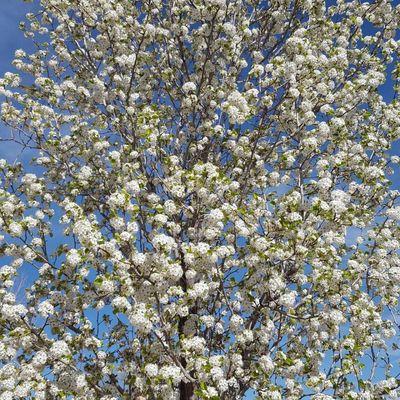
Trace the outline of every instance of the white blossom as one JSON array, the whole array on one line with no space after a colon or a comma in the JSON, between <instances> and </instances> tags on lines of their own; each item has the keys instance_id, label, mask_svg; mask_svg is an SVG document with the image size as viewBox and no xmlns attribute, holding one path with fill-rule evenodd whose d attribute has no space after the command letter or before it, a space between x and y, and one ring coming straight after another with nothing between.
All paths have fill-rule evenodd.
<instances>
[{"instance_id":1,"label":"white blossom","mask_svg":"<svg viewBox=\"0 0 400 400\"><path fill-rule=\"evenodd\" d=\"M50 353L52 357L58 358L62 358L62 357L67 355L70 354L70 351L68 346L66 342L61 340L60 340L53 343L50 349Z\"/></svg>"}]
</instances>

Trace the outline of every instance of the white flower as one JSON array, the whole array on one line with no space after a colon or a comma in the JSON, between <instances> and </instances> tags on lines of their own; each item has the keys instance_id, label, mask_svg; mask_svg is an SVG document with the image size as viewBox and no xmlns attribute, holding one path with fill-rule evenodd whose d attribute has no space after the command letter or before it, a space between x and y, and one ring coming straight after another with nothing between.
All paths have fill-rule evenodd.
<instances>
[{"instance_id":1,"label":"white flower","mask_svg":"<svg viewBox=\"0 0 400 400\"><path fill-rule=\"evenodd\" d=\"M121 310L128 310L132 307L126 297L118 296L112 300L112 303L113 307L114 307Z\"/></svg>"},{"instance_id":2,"label":"white flower","mask_svg":"<svg viewBox=\"0 0 400 400\"><path fill-rule=\"evenodd\" d=\"M238 329L238 328L242 326L243 322L243 318L236 314L233 314L230 320L230 326L234 331Z\"/></svg>"},{"instance_id":3,"label":"white flower","mask_svg":"<svg viewBox=\"0 0 400 400\"><path fill-rule=\"evenodd\" d=\"M216 221L216 222L220 221L224 219L224 215L222 211L219 209L214 209L210 211L209 217L212 221Z\"/></svg>"},{"instance_id":4,"label":"white flower","mask_svg":"<svg viewBox=\"0 0 400 400\"><path fill-rule=\"evenodd\" d=\"M146 255L142 253L134 253L131 258L133 263L136 265L143 265L145 263L146 259Z\"/></svg>"},{"instance_id":5,"label":"white flower","mask_svg":"<svg viewBox=\"0 0 400 400\"><path fill-rule=\"evenodd\" d=\"M12 391L11 391L5 390L7 391L3 391L0 395L0 400L14 400L14 395Z\"/></svg>"},{"instance_id":6,"label":"white flower","mask_svg":"<svg viewBox=\"0 0 400 400\"><path fill-rule=\"evenodd\" d=\"M295 222L302 221L302 216L297 212L292 212L287 215L287 219L292 222Z\"/></svg>"},{"instance_id":7,"label":"white flower","mask_svg":"<svg viewBox=\"0 0 400 400\"><path fill-rule=\"evenodd\" d=\"M205 298L209 291L209 287L206 283L202 281L203 282L198 282L194 284L192 289L189 290L189 295L194 298L200 298L198 297Z\"/></svg>"},{"instance_id":8,"label":"white flower","mask_svg":"<svg viewBox=\"0 0 400 400\"><path fill-rule=\"evenodd\" d=\"M174 365L168 365L160 368L159 374L165 379L169 379L170 378L176 384L177 384L181 381L182 375L181 371L179 367Z\"/></svg>"},{"instance_id":9,"label":"white flower","mask_svg":"<svg viewBox=\"0 0 400 400\"><path fill-rule=\"evenodd\" d=\"M123 206L125 202L125 198L123 194L121 193L116 192L116 193L111 194L108 199L108 202L107 202L110 207L115 208Z\"/></svg>"},{"instance_id":10,"label":"white flower","mask_svg":"<svg viewBox=\"0 0 400 400\"><path fill-rule=\"evenodd\" d=\"M110 293L114 292L114 288L115 288L114 282L108 279L103 279L100 285L99 290L104 293Z\"/></svg>"},{"instance_id":11,"label":"white flower","mask_svg":"<svg viewBox=\"0 0 400 400\"><path fill-rule=\"evenodd\" d=\"M53 314L54 312L54 307L48 300L41 302L38 308L38 311L41 316L46 317L47 317Z\"/></svg>"},{"instance_id":12,"label":"white flower","mask_svg":"<svg viewBox=\"0 0 400 400\"><path fill-rule=\"evenodd\" d=\"M110 219L110 225L115 229L118 231L120 231L125 228L125 220L121 217L115 217Z\"/></svg>"},{"instance_id":13,"label":"white flower","mask_svg":"<svg viewBox=\"0 0 400 400\"><path fill-rule=\"evenodd\" d=\"M321 191L327 191L331 188L332 184L332 181L330 177L325 177L321 179L317 182L317 184Z\"/></svg>"},{"instance_id":14,"label":"white flower","mask_svg":"<svg viewBox=\"0 0 400 400\"><path fill-rule=\"evenodd\" d=\"M88 180L92 175L92 169L88 166L83 166L80 170L78 174L78 179L83 180Z\"/></svg>"},{"instance_id":15,"label":"white flower","mask_svg":"<svg viewBox=\"0 0 400 400\"><path fill-rule=\"evenodd\" d=\"M135 196L140 193L140 187L138 182L134 180L131 180L125 184L125 189L126 187L127 192Z\"/></svg>"},{"instance_id":16,"label":"white flower","mask_svg":"<svg viewBox=\"0 0 400 400\"><path fill-rule=\"evenodd\" d=\"M343 314L340 310L332 310L329 314L329 320L333 323L337 325L338 325L345 322L346 319L345 318Z\"/></svg>"},{"instance_id":17,"label":"white flower","mask_svg":"<svg viewBox=\"0 0 400 400\"><path fill-rule=\"evenodd\" d=\"M182 342L182 348L187 351L193 352L196 354L202 354L205 348L206 343L205 342L204 338L197 336L193 336L195 337L184 339Z\"/></svg>"},{"instance_id":18,"label":"white flower","mask_svg":"<svg viewBox=\"0 0 400 400\"><path fill-rule=\"evenodd\" d=\"M236 26L229 22L227 22L223 24L223 29L225 33L229 36L234 36L236 33Z\"/></svg>"},{"instance_id":19,"label":"white flower","mask_svg":"<svg viewBox=\"0 0 400 400\"><path fill-rule=\"evenodd\" d=\"M288 293L286 293L279 298L279 303L285 307L287 307L289 308L293 306L295 302L296 298L296 292L292 291Z\"/></svg>"},{"instance_id":20,"label":"white flower","mask_svg":"<svg viewBox=\"0 0 400 400\"><path fill-rule=\"evenodd\" d=\"M175 204L172 200L167 200L164 204L164 210L167 215L172 215L176 213L177 209L176 205Z\"/></svg>"},{"instance_id":21,"label":"white flower","mask_svg":"<svg viewBox=\"0 0 400 400\"><path fill-rule=\"evenodd\" d=\"M47 355L45 351L41 350L34 355L32 362L33 366L40 368L41 367L46 363L47 359Z\"/></svg>"},{"instance_id":22,"label":"white flower","mask_svg":"<svg viewBox=\"0 0 400 400\"><path fill-rule=\"evenodd\" d=\"M230 118L233 123L243 123L249 115L250 109L245 98L239 91L236 90L228 95L227 101L222 104L223 109L225 109Z\"/></svg>"},{"instance_id":23,"label":"white flower","mask_svg":"<svg viewBox=\"0 0 400 400\"><path fill-rule=\"evenodd\" d=\"M196 91L196 84L192 82L186 82L182 87L182 89L185 93L194 92Z\"/></svg>"},{"instance_id":24,"label":"white flower","mask_svg":"<svg viewBox=\"0 0 400 400\"><path fill-rule=\"evenodd\" d=\"M9 231L11 236L15 237L19 237L22 236L23 232L23 229L21 225L20 224L16 222L12 222L9 227Z\"/></svg>"},{"instance_id":25,"label":"white flower","mask_svg":"<svg viewBox=\"0 0 400 400\"><path fill-rule=\"evenodd\" d=\"M336 117L333 117L331 121L333 126L337 128L343 127L345 124L345 123L344 119Z\"/></svg>"},{"instance_id":26,"label":"white flower","mask_svg":"<svg viewBox=\"0 0 400 400\"><path fill-rule=\"evenodd\" d=\"M262 369L268 374L272 372L274 368L274 364L270 356L266 355L264 355L260 357L259 362Z\"/></svg>"},{"instance_id":27,"label":"white flower","mask_svg":"<svg viewBox=\"0 0 400 400\"><path fill-rule=\"evenodd\" d=\"M73 267L74 267L80 263L81 262L81 258L77 250L75 249L71 249L67 254L66 259L67 263Z\"/></svg>"},{"instance_id":28,"label":"white flower","mask_svg":"<svg viewBox=\"0 0 400 400\"><path fill-rule=\"evenodd\" d=\"M57 358L61 358L70 354L70 351L68 346L66 342L61 340L60 340L53 343L50 349L50 353L52 357Z\"/></svg>"},{"instance_id":29,"label":"white flower","mask_svg":"<svg viewBox=\"0 0 400 400\"><path fill-rule=\"evenodd\" d=\"M396 206L398 207L393 207L389 209L386 211L386 215L390 218L394 220L400 220L400 206Z\"/></svg>"},{"instance_id":30,"label":"white flower","mask_svg":"<svg viewBox=\"0 0 400 400\"><path fill-rule=\"evenodd\" d=\"M121 155L119 151L114 150L109 153L109 158L114 161L118 161L119 160Z\"/></svg>"},{"instance_id":31,"label":"white flower","mask_svg":"<svg viewBox=\"0 0 400 400\"><path fill-rule=\"evenodd\" d=\"M350 200L350 195L347 193L341 190L333 190L331 194L331 198L332 198L331 202L331 206L335 213L340 214L346 211L348 204Z\"/></svg>"},{"instance_id":32,"label":"white flower","mask_svg":"<svg viewBox=\"0 0 400 400\"><path fill-rule=\"evenodd\" d=\"M151 378L156 377L158 374L158 366L155 364L147 364L145 367L145 371L146 375L150 377Z\"/></svg>"},{"instance_id":33,"label":"white flower","mask_svg":"<svg viewBox=\"0 0 400 400\"><path fill-rule=\"evenodd\" d=\"M210 245L209 244L204 242L201 242L197 244L196 249L200 255L206 255L210 249Z\"/></svg>"},{"instance_id":34,"label":"white flower","mask_svg":"<svg viewBox=\"0 0 400 400\"><path fill-rule=\"evenodd\" d=\"M156 234L152 240L153 245L156 249L160 249L164 248L164 249L169 251L176 246L176 244L173 238L164 234Z\"/></svg>"}]
</instances>

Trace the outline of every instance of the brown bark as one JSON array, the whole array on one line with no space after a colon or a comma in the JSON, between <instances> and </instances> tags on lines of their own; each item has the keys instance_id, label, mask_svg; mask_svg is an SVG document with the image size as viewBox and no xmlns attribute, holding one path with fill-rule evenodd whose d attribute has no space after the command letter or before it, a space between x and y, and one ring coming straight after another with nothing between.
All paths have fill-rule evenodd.
<instances>
[{"instance_id":1,"label":"brown bark","mask_svg":"<svg viewBox=\"0 0 400 400\"><path fill-rule=\"evenodd\" d=\"M180 392L180 400L191 400L194 393L194 388L193 383L189 382L186 383L182 381L181 380L179 388Z\"/></svg>"}]
</instances>

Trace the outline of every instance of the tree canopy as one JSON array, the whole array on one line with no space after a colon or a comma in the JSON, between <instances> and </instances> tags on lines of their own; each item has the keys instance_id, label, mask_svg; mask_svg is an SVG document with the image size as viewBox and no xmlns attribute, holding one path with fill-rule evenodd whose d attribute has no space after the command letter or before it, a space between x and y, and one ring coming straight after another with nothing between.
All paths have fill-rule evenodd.
<instances>
[{"instance_id":1,"label":"tree canopy","mask_svg":"<svg viewBox=\"0 0 400 400\"><path fill-rule=\"evenodd\" d=\"M0 160L0 240L0 400L29 399L125 400L253 399L378 400L400 397L399 367L396 362L400 284L400 194L391 180L399 160L395 145L400 135L400 105L398 100L400 7L390 1L248 0L41 0L36 13L30 13L20 27L32 43L32 50L18 49L10 71L0 80L1 120L11 134L2 133L4 147L12 140L29 151L29 157L13 163ZM33 282L23 285L24 274Z\"/></svg>"}]
</instances>

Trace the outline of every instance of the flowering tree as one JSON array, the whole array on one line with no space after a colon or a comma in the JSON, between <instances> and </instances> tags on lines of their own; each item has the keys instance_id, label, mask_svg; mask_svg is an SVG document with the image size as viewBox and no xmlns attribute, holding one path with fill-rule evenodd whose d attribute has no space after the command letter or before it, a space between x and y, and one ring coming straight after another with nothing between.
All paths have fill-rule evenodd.
<instances>
[{"instance_id":1,"label":"flowering tree","mask_svg":"<svg viewBox=\"0 0 400 400\"><path fill-rule=\"evenodd\" d=\"M400 195L388 180L399 160L390 150L400 135L400 106L397 95L400 7L387 0L326 2L319 0L41 0L37 14L28 14L22 28L35 47L31 54L17 49L13 64L20 73L8 73L0 80L1 118L16 142L34 154L30 164L1 162L0 220L2 265L0 272L0 399L240 399L246 397L265 399L397 399L400 395L397 365L392 365L396 344L400 273L399 243ZM377 89L387 81L393 90L394 100L385 100ZM23 270L33 279L24 292L16 292Z\"/></svg>"}]
</instances>

